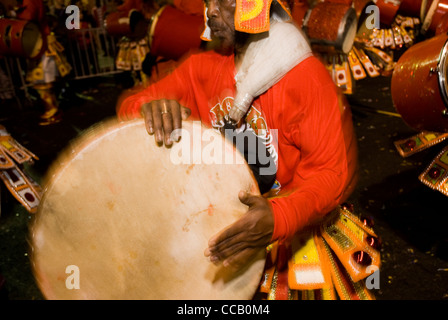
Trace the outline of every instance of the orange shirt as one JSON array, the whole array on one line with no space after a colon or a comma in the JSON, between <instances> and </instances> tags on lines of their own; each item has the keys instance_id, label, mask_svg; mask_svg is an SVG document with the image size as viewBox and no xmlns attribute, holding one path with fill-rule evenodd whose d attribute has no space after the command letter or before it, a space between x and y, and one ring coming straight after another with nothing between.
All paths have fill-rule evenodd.
<instances>
[{"instance_id":1,"label":"orange shirt","mask_svg":"<svg viewBox=\"0 0 448 320\"><path fill-rule=\"evenodd\" d=\"M315 57L310 57L291 70L288 74L275 85L254 100L246 118L246 123L253 128L266 126L275 142L270 150L277 158L277 178L279 191L278 196L270 199L274 215L274 229L273 240L286 240L292 238L294 234L310 224L319 220L347 198L350 187L356 172L357 155L350 110L344 105L335 85L322 63ZM207 52L190 56L171 74L137 94L125 99L118 110L118 117L122 120L139 117L141 105L150 101L164 98L177 100L181 105L191 108L193 119L199 119L205 124L213 127L217 127L216 118L227 113L235 95L234 64L234 56L223 56L213 52Z\"/></svg>"}]
</instances>

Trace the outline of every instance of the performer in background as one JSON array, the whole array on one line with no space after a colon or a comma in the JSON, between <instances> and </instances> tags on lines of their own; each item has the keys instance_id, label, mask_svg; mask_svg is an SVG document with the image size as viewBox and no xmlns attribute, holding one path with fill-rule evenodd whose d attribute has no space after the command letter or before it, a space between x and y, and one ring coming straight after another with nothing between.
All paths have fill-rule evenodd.
<instances>
[{"instance_id":1,"label":"performer in background","mask_svg":"<svg viewBox=\"0 0 448 320\"><path fill-rule=\"evenodd\" d=\"M134 8L140 9L149 23L145 37L137 41L126 36L122 37L119 43L119 51L116 61L116 68L132 72L134 80L134 86L124 91L118 100L117 107L128 96L133 94L171 73L185 56L195 51L203 50L206 46L206 42L201 40L200 36L203 30L204 20L204 4L202 0L150 0L140 1L130 0L119 7L124 12L128 12Z\"/></svg>"},{"instance_id":2,"label":"performer in background","mask_svg":"<svg viewBox=\"0 0 448 320\"><path fill-rule=\"evenodd\" d=\"M226 133L249 132L264 142L264 146L275 166L266 177L260 170L254 170L263 197L241 192L238 197L248 208L247 214L211 239L204 253L211 261L237 270L246 264L260 250L267 249L266 270L260 285L260 297L274 299L374 299L373 295L367 290L363 281L370 273L367 266L379 267L380 262L376 236L371 228L358 219L350 206L343 205L355 186L357 173L357 151L350 110L322 63L314 56L303 33L291 22L287 9L278 1L256 1L259 5L253 11L250 0L206 0L207 24L202 38L213 41L215 50L191 55L171 74L138 93L125 99L118 110L118 118L124 120L141 117L145 119L148 133L154 136L156 143L169 147L179 138L177 129L181 128L183 119L198 119L205 125ZM243 150L252 149L252 145L245 145Z\"/></svg>"},{"instance_id":3,"label":"performer in background","mask_svg":"<svg viewBox=\"0 0 448 320\"><path fill-rule=\"evenodd\" d=\"M137 88L144 87L169 73L177 66L176 62L180 59L179 52L187 52L191 49L200 49L201 43L199 36L201 31L196 29L198 22L202 25L204 9L203 0L126 0L123 4L117 7L118 12L129 15L131 24L141 23L136 20L137 14L132 14L133 10L141 14L148 23L147 33L143 36L136 34L123 35L118 44L119 50L117 55L116 66L119 70L131 71L134 79L134 83ZM188 42L193 33L198 41ZM180 35L177 28L181 28L184 33Z\"/></svg>"},{"instance_id":4,"label":"performer in background","mask_svg":"<svg viewBox=\"0 0 448 320\"><path fill-rule=\"evenodd\" d=\"M54 84L58 77L64 77L71 71L71 67L67 62L63 53L64 49L57 40L46 21L46 14L44 5L42 0L23 0L17 2L20 4L15 13L15 18L34 22L39 25L43 35L44 43L43 50L37 58L28 60L28 71L26 79L38 93L44 105L44 112L40 117L39 125L47 125L59 122L61 118L57 99L53 88Z\"/></svg>"}]
</instances>

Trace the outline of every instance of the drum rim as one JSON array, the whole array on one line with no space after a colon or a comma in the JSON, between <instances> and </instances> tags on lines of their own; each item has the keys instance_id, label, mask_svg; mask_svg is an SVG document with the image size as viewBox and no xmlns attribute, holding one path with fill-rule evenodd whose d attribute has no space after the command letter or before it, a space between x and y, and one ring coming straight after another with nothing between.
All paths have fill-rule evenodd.
<instances>
[{"instance_id":1,"label":"drum rim","mask_svg":"<svg viewBox=\"0 0 448 320\"><path fill-rule=\"evenodd\" d=\"M438 80L439 89L441 93L445 106L448 110L448 86L447 81L448 47L448 40L447 38L440 53L438 60L437 68Z\"/></svg>"},{"instance_id":2,"label":"drum rim","mask_svg":"<svg viewBox=\"0 0 448 320\"><path fill-rule=\"evenodd\" d=\"M338 30L338 35L337 42L339 46L339 43L341 47L340 50L345 53L346 53L350 52L351 48L352 48L355 41L358 23L358 18L355 9L352 7L350 7L345 14L339 25ZM355 32L353 34L352 40L350 40L351 45L348 51L344 51L344 41L347 37L351 29L352 28L353 28ZM347 24L347 22L350 22L350 28L344 28ZM349 18L353 18L352 22Z\"/></svg>"},{"instance_id":3,"label":"drum rim","mask_svg":"<svg viewBox=\"0 0 448 320\"><path fill-rule=\"evenodd\" d=\"M163 5L151 18L149 32L149 46L151 49L154 36L156 25L157 27L159 17L160 17L163 12L168 6L169 5Z\"/></svg>"}]
</instances>

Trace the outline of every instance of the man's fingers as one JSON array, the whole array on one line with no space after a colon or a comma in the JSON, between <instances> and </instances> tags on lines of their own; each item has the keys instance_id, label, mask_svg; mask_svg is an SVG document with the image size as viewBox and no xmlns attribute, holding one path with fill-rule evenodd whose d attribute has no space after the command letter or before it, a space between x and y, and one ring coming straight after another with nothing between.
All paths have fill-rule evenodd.
<instances>
[{"instance_id":1,"label":"man's fingers","mask_svg":"<svg viewBox=\"0 0 448 320\"><path fill-rule=\"evenodd\" d=\"M181 107L177 102L173 101L172 100L171 109L172 116L173 122L173 131L172 139L177 142L178 142L181 136L182 120L183 120L182 115Z\"/></svg>"},{"instance_id":2,"label":"man's fingers","mask_svg":"<svg viewBox=\"0 0 448 320\"><path fill-rule=\"evenodd\" d=\"M241 243L243 239L241 235L241 230L238 228L230 228L215 236L211 238L209 242L209 246L206 251L210 256L219 252L225 252L229 248L231 248Z\"/></svg>"},{"instance_id":3,"label":"man's fingers","mask_svg":"<svg viewBox=\"0 0 448 320\"><path fill-rule=\"evenodd\" d=\"M182 120L187 120L188 118L191 114L191 110L187 108L183 107L181 107L181 116Z\"/></svg>"},{"instance_id":4,"label":"man's fingers","mask_svg":"<svg viewBox=\"0 0 448 320\"><path fill-rule=\"evenodd\" d=\"M153 120L152 113L152 108L151 104L148 103L142 106L142 115L145 120L145 124L147 132L151 135L154 134Z\"/></svg>"},{"instance_id":5,"label":"man's fingers","mask_svg":"<svg viewBox=\"0 0 448 320\"><path fill-rule=\"evenodd\" d=\"M250 207L251 207L256 204L258 200L258 196L252 194L243 190L239 192L238 196L240 201L244 204Z\"/></svg>"},{"instance_id":6,"label":"man's fingers","mask_svg":"<svg viewBox=\"0 0 448 320\"><path fill-rule=\"evenodd\" d=\"M208 243L209 247L219 249L218 245L219 246L223 246L236 241L239 241L238 235L243 232L247 231L246 225L246 221L245 216L243 216L228 227L219 233L211 237Z\"/></svg>"},{"instance_id":7,"label":"man's fingers","mask_svg":"<svg viewBox=\"0 0 448 320\"><path fill-rule=\"evenodd\" d=\"M145 120L146 129L150 135L154 134L156 143L159 144L164 144L168 147L172 145L173 140L178 142L181 134L182 120L188 118L191 112L189 109L182 107L174 100L158 100L144 105L143 104L141 113ZM174 130L174 134L172 134Z\"/></svg>"},{"instance_id":8,"label":"man's fingers","mask_svg":"<svg viewBox=\"0 0 448 320\"><path fill-rule=\"evenodd\" d=\"M216 248L210 248L209 255L205 255L210 257L210 261L215 263L219 261L224 261L233 256L238 254L239 252L248 248L248 244L240 239L238 240L229 242L224 246L220 246Z\"/></svg>"},{"instance_id":9,"label":"man's fingers","mask_svg":"<svg viewBox=\"0 0 448 320\"><path fill-rule=\"evenodd\" d=\"M162 118L162 122L163 126L164 136L165 145L168 146L172 146L171 133L173 130L173 119L171 103L170 102L166 101L162 103L162 112L161 110Z\"/></svg>"},{"instance_id":10,"label":"man's fingers","mask_svg":"<svg viewBox=\"0 0 448 320\"><path fill-rule=\"evenodd\" d=\"M239 241L241 237L240 234L242 234L247 237L248 227L253 224L249 223L251 219L250 213L248 212L230 226L219 233L211 237L208 244L210 248L214 248L219 251L219 247L221 247L235 243ZM250 207L256 204L258 200L258 197L249 193L245 191L240 191L238 196L241 202L249 206Z\"/></svg>"},{"instance_id":11,"label":"man's fingers","mask_svg":"<svg viewBox=\"0 0 448 320\"><path fill-rule=\"evenodd\" d=\"M239 270L240 269L251 260L258 251L260 249L254 248L246 248L231 256L223 261L223 266L225 267L229 267L235 270Z\"/></svg>"},{"instance_id":12,"label":"man's fingers","mask_svg":"<svg viewBox=\"0 0 448 320\"><path fill-rule=\"evenodd\" d=\"M157 102L153 102L152 109L153 126L156 143L160 144L163 143L163 124L161 111L162 107L161 105L161 101L155 101Z\"/></svg>"}]
</instances>

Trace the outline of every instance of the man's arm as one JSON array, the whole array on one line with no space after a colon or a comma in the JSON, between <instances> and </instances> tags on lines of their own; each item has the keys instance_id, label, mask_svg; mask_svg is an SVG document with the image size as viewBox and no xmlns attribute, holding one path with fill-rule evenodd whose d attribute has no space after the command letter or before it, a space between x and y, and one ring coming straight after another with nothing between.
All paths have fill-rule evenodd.
<instances>
[{"instance_id":1,"label":"man's arm","mask_svg":"<svg viewBox=\"0 0 448 320\"><path fill-rule=\"evenodd\" d=\"M316 224L328 213L334 209L345 198L347 188L353 177L357 161L356 152L352 152L356 147L350 111L343 108L341 99L332 83L322 86L317 86L313 89L307 88L313 93L308 96L309 102L304 113L283 123L284 128L290 128L286 133L288 141L300 151L300 161L296 167L293 177L291 193L286 197L274 198L270 200L273 209L275 224L273 240L286 240L292 238L295 233L310 225Z\"/></svg>"},{"instance_id":2,"label":"man's arm","mask_svg":"<svg viewBox=\"0 0 448 320\"><path fill-rule=\"evenodd\" d=\"M280 134L284 135L288 145L293 146L295 150L300 156L290 158L297 159L297 163L292 164L294 171L287 174L293 177L288 195L268 200L258 196L240 196L240 200L249 206L247 214L231 226L212 238L204 254L213 262L221 262L225 265L237 268L245 264L250 257L271 242L278 240L282 241L292 238L294 234L309 225L314 223L335 208L342 197L348 178L348 164L345 139L351 138L351 134L345 135L338 96L332 82L314 83L307 82L310 86L303 91L297 90L297 86L293 84L282 91L285 96L283 109L278 108L277 112L284 120L280 125ZM305 106L297 106L297 101L301 101ZM285 156L282 161L287 162L289 156ZM279 167L285 164L279 162Z\"/></svg>"}]
</instances>

